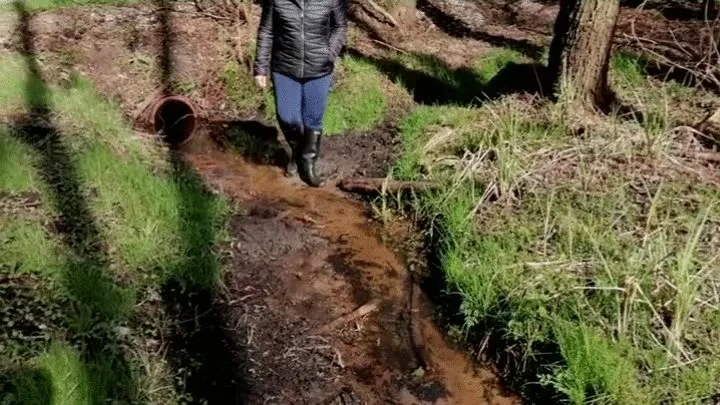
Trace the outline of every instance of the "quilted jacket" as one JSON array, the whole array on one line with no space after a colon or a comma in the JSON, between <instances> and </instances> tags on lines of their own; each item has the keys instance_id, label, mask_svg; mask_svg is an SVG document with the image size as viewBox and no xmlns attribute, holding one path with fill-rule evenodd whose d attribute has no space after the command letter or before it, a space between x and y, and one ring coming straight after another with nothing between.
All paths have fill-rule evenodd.
<instances>
[{"instance_id":1,"label":"quilted jacket","mask_svg":"<svg viewBox=\"0 0 720 405\"><path fill-rule=\"evenodd\" d=\"M320 77L333 72L334 63L344 44L347 30L347 0L264 0L257 41L257 51L254 69L256 75L268 76L272 71L298 79L310 79Z\"/></svg>"}]
</instances>

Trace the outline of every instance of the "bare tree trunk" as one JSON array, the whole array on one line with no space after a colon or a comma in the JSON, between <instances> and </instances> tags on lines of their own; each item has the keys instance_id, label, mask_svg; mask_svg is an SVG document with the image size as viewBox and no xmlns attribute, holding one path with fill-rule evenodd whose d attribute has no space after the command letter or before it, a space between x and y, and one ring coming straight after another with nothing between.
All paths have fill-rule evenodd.
<instances>
[{"instance_id":1,"label":"bare tree trunk","mask_svg":"<svg viewBox=\"0 0 720 405\"><path fill-rule=\"evenodd\" d=\"M605 109L612 100L612 94L608 86L608 74L610 55L616 25L620 9L618 0L562 0L559 13L555 25L555 34L550 51L549 70L553 88L557 92L571 91L573 99L586 105Z\"/></svg>"}]
</instances>

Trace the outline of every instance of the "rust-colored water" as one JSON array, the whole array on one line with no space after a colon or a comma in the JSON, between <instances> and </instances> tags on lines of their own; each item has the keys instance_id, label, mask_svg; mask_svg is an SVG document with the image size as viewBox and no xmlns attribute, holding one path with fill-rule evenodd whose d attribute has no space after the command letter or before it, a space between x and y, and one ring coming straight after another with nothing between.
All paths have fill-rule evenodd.
<instances>
[{"instance_id":1,"label":"rust-colored water","mask_svg":"<svg viewBox=\"0 0 720 405\"><path fill-rule=\"evenodd\" d=\"M363 300L375 297L381 300L379 313L368 315L363 328L365 336L349 344L338 343L347 370L355 370L357 375L350 373L345 378L366 403L447 404L501 404L520 403L517 398L502 391L494 374L487 369L479 368L462 352L448 345L443 333L433 322L432 308L418 288L413 288L410 275L398 256L382 243L368 217L364 206L342 194L332 184L320 189L307 188L299 180L286 178L279 168L251 164L234 155L196 141L186 153L187 158L206 181L242 202L257 202L284 207L282 217L309 228L328 241L327 246L286 258L299 276L282 276L285 294L272 299L275 304L294 308L297 302L311 301L312 305L304 309L304 316L316 319L323 323L329 322L363 304ZM419 377L425 383L424 389L396 383L409 375L419 376L410 368L420 364L427 368ZM338 258L342 258L344 279L338 280L337 273L327 270L332 265L338 267Z\"/></svg>"}]
</instances>

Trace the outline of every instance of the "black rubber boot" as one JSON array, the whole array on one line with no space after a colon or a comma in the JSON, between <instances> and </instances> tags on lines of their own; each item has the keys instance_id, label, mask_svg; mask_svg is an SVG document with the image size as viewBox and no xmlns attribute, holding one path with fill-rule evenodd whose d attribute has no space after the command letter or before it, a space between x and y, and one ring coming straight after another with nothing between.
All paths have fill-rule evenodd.
<instances>
[{"instance_id":1,"label":"black rubber boot","mask_svg":"<svg viewBox=\"0 0 720 405\"><path fill-rule=\"evenodd\" d=\"M317 171L316 164L319 154L322 135L322 131L316 130L306 130L304 133L301 152L297 158L297 164L301 179L311 187L320 187L325 184L325 180L320 177Z\"/></svg>"},{"instance_id":2,"label":"black rubber boot","mask_svg":"<svg viewBox=\"0 0 720 405\"><path fill-rule=\"evenodd\" d=\"M298 149L300 141L301 136L301 132L299 128L295 127L282 128L283 134L290 147L290 153L288 157L287 164L285 170L285 175L288 177L295 177L298 172L297 164L296 163L296 159L300 152Z\"/></svg>"}]
</instances>

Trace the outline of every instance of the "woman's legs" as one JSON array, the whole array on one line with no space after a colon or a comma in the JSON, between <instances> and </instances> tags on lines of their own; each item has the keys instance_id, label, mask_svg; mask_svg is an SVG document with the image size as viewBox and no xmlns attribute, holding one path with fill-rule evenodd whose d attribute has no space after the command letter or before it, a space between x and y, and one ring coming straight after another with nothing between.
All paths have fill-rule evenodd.
<instances>
[{"instance_id":1,"label":"woman's legs","mask_svg":"<svg viewBox=\"0 0 720 405\"><path fill-rule=\"evenodd\" d=\"M333 75L330 74L319 78L308 80L303 84L302 95L302 116L304 129L322 131L323 127L323 121L325 113L331 85L333 80Z\"/></svg>"},{"instance_id":2,"label":"woman's legs","mask_svg":"<svg viewBox=\"0 0 720 405\"><path fill-rule=\"evenodd\" d=\"M304 82L302 92L302 116L304 132L302 149L298 160L298 164L301 177L308 185L315 187L321 186L324 182L319 176L316 169L316 163L318 158L323 127L323 120L327 104L328 97L333 78L332 74Z\"/></svg>"},{"instance_id":3,"label":"woman's legs","mask_svg":"<svg viewBox=\"0 0 720 405\"><path fill-rule=\"evenodd\" d=\"M281 130L291 148L292 154L289 159L286 169L287 176L294 176L297 172L296 160L299 154L299 144L301 140L303 131L303 116L302 112L303 90L303 84L295 79L274 72L272 75L274 85L277 117Z\"/></svg>"}]
</instances>

